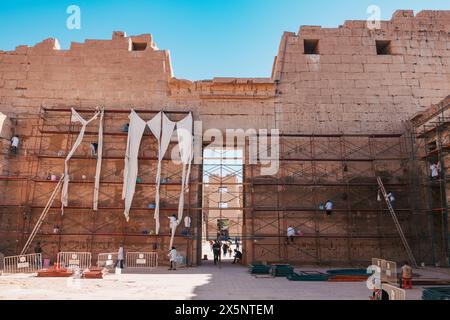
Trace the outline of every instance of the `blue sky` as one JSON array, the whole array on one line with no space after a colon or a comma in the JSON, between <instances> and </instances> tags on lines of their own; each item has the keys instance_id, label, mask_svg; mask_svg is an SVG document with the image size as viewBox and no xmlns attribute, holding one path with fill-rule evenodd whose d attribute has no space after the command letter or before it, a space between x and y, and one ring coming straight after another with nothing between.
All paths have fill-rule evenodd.
<instances>
[{"instance_id":1,"label":"blue sky","mask_svg":"<svg viewBox=\"0 0 450 320\"><path fill-rule=\"evenodd\" d=\"M72 41L82 42L86 39L110 39L113 30L125 31L129 35L147 33L151 33L160 49L170 49L175 77L194 80L207 79L214 77L269 77L274 57L277 53L279 42L284 31L297 32L300 25L321 25L327 27L335 27L342 24L344 20L365 19L369 16L366 12L368 6L374 4L380 6L382 19L389 19L396 9L412 9L416 12L425 9L450 9L450 0L346 0L334 1L316 0L312 1L294 0L110 0L41 0L0 0L0 50L13 50L16 45L25 44L32 45L48 37L57 37L63 49L67 49ZM69 5L78 5L81 10L81 30L68 30L66 24L67 15L66 10Z\"/></svg>"}]
</instances>

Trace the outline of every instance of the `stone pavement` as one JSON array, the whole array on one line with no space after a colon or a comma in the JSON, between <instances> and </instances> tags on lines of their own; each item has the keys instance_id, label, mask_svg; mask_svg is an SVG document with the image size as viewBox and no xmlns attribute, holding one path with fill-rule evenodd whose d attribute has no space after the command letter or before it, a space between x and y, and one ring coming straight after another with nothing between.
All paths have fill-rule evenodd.
<instances>
[{"instance_id":1,"label":"stone pavement","mask_svg":"<svg viewBox=\"0 0 450 320\"><path fill-rule=\"evenodd\" d=\"M327 300L331 299L346 300L367 300L370 294L364 282L350 283L316 282L293 282L283 278L257 278L249 274L246 267L223 263L222 268L217 267L209 262L200 267L168 271L166 267L161 267L154 271L146 274L128 273L120 275L109 274L102 280L79 280L59 278L36 278L29 275L8 275L0 277L0 299L95 299L179 299L183 300L190 299L198 300L231 299L274 300L283 299L306 300ZM449 270L427 269L419 272L436 277L449 277ZM415 288L407 291L407 299L421 299L422 288ZM301 270L312 270L325 271L326 268L302 267Z\"/></svg>"}]
</instances>

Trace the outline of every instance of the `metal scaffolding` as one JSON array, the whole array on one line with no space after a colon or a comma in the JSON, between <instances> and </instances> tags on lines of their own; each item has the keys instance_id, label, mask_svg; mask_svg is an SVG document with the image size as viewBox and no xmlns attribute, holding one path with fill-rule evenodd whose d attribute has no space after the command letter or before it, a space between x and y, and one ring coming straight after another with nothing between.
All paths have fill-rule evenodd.
<instances>
[{"instance_id":1,"label":"metal scaffolding","mask_svg":"<svg viewBox=\"0 0 450 320\"><path fill-rule=\"evenodd\" d=\"M168 157L163 162L161 190L161 231L159 235L151 234L154 229L153 209L149 204L154 201L157 154L156 139L147 131L143 137L139 159L139 175L130 223L126 223L122 213L124 208L121 193L124 150L128 133L121 128L128 122L129 110L105 110L104 152L99 205L99 210L94 212L91 205L94 180L96 157L90 156L89 144L94 142L98 134L96 123L88 126L84 140L69 163L71 179L69 204L62 216L60 212L61 205L59 199L55 200L36 235L36 241L42 241L44 254L54 258L59 251L78 250L92 252L95 258L97 253L115 251L121 241L130 249L141 250L146 249L162 251L165 256L170 237L167 217L177 212L179 193L181 189L181 166L172 163ZM30 234L58 181L50 179L51 175L59 175L63 172L64 160L72 145L79 130L79 125L71 122L71 110L64 108L50 109L41 107L38 131L33 133L36 143L34 158L30 163L29 176L5 176L0 178L7 183L15 181L24 185L26 195L22 196L21 211L27 210L26 220L18 214L16 230L0 230L0 233L13 237L15 234L16 251L22 247ZM176 237L178 251L185 254L190 264L195 261L194 249L198 244L194 241L197 228L192 228L189 235L181 234L184 225L179 228ZM186 196L185 215L191 216L192 226L196 226L200 210L195 198L200 179L193 177ZM175 121L185 117L189 112L175 112L166 112ZM17 208L17 204L4 201L1 208ZM134 110L144 115L155 114L160 111ZM94 111L76 109L80 113L91 113ZM193 164L192 175L194 176L197 170ZM168 154L175 145L171 143Z\"/></svg>"},{"instance_id":2,"label":"metal scaffolding","mask_svg":"<svg viewBox=\"0 0 450 320\"><path fill-rule=\"evenodd\" d=\"M405 146L406 141L402 135L318 135L290 134L280 136L280 170L276 176L263 176L258 173L259 165L246 166L245 183L250 183L251 193L246 194L246 203L250 205L250 211L244 224L250 225L247 239L250 243L246 247L253 247L251 261L326 264L338 263L355 264L367 262L373 256L394 257L398 259L406 255L389 213L388 208L377 200L378 187L376 177L380 176L389 190L395 193L397 198L396 209L400 222L407 231L407 238L412 236L408 226L410 212L409 187L403 167L407 161ZM290 226L302 231L303 236L296 237L294 243L287 243L286 229ZM333 215L328 218L322 208L327 200L334 202Z\"/></svg>"},{"instance_id":3,"label":"metal scaffolding","mask_svg":"<svg viewBox=\"0 0 450 320\"><path fill-rule=\"evenodd\" d=\"M429 251L432 263L438 265L450 265L450 241L448 208L449 202L449 191L450 176L448 173L450 162L450 118L449 114L450 108L450 104L447 99L430 109L430 111L413 119L413 127L411 130L412 146L412 157L414 161L415 175L413 179L416 190L417 198L422 200L416 204L418 213L426 216L430 237L427 239L430 243L431 247ZM438 175L434 177L432 175L432 165L438 170Z\"/></svg>"},{"instance_id":4,"label":"metal scaffolding","mask_svg":"<svg viewBox=\"0 0 450 320\"><path fill-rule=\"evenodd\" d=\"M232 238L241 238L243 226L243 212L244 208L243 199L243 160L242 149L224 148L215 147L203 149L203 156L203 241L216 240L218 232L222 231Z\"/></svg>"},{"instance_id":5,"label":"metal scaffolding","mask_svg":"<svg viewBox=\"0 0 450 320\"><path fill-rule=\"evenodd\" d=\"M439 133L438 151L426 149L423 157L411 152L409 137L398 134L359 135L331 134L316 135L300 134L281 134L280 139L279 173L271 176L261 174L261 164L249 164L247 150L244 150L242 163L227 162L224 153L203 158L203 165L193 165L185 210L192 220L191 235L176 234L177 251L186 252L189 262L200 263L202 240L208 239L207 227L211 221L227 217L227 211L239 211L241 215L229 224L243 231L229 236L241 238L245 262L283 262L301 264L365 264L375 256L397 261L408 259L386 203L377 200L378 188L376 177L381 177L387 190L396 194L394 208L401 226L418 262L437 261L436 255L441 255L448 230L448 205L446 192L449 180L445 172L446 157L448 153L448 119L442 118L442 123L415 135L414 151L434 133ZM165 250L170 238L167 217L176 212L181 181L181 168L166 158L163 163L161 190L161 234L150 234L154 224L152 207L148 206L154 197L157 150L156 141L147 131L144 135L139 160L139 176L129 224L122 216L123 202L121 198L123 160L127 134L121 128L128 120L129 110L105 110L105 146L98 212L91 210L96 158L89 155L89 146L98 135L95 124L88 126L85 140L70 161L71 182L69 204L62 217L59 200L54 203L35 238L45 242L43 255L56 256L57 252L78 250L92 253L109 252L122 241L131 249ZM21 248L30 234L57 182L47 178L50 174L62 174L65 156L71 148L80 126L70 122L70 109L50 109L42 108L33 161L29 163L29 175L0 177L1 181L10 184L16 183L22 185L20 201L3 201L1 207L17 218L17 228L1 229L0 233L15 241L16 251ZM439 182L416 183L411 174L411 153L418 158L427 171L428 165L426 156L437 155L441 162L441 176ZM421 190L418 186L429 186L432 196L428 207L418 201ZM286 231L290 225L304 233L292 243L287 242ZM333 214L326 216L323 206L328 199L334 203ZM441 241L433 239L437 222L442 230ZM185 116L188 112L167 112L175 120ZM433 223L423 223L423 212L427 212ZM157 111L137 110L137 114L153 114ZM217 193L217 197L207 202L208 193ZM80 113L92 113L92 110L76 110ZM429 243L433 244L433 250L428 250ZM233 204L226 208L224 202ZM53 230L57 224L58 232Z\"/></svg>"}]
</instances>

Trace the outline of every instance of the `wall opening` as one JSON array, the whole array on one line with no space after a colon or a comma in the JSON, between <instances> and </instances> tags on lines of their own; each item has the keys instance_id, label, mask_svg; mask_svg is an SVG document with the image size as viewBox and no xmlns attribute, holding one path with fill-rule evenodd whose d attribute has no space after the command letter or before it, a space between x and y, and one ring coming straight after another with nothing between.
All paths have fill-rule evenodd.
<instances>
[{"instance_id":1,"label":"wall opening","mask_svg":"<svg viewBox=\"0 0 450 320\"><path fill-rule=\"evenodd\" d=\"M304 39L304 54L319 54L319 40L309 39Z\"/></svg>"},{"instance_id":2,"label":"wall opening","mask_svg":"<svg viewBox=\"0 0 450 320\"><path fill-rule=\"evenodd\" d=\"M145 51L147 47L147 43L139 42L133 42L132 45L132 51Z\"/></svg>"},{"instance_id":3,"label":"wall opening","mask_svg":"<svg viewBox=\"0 0 450 320\"><path fill-rule=\"evenodd\" d=\"M391 49L391 41L387 40L376 40L376 45L377 55L388 55L392 54Z\"/></svg>"},{"instance_id":4,"label":"wall opening","mask_svg":"<svg viewBox=\"0 0 450 320\"><path fill-rule=\"evenodd\" d=\"M203 193L202 206L203 210L202 215L202 257L207 256L208 260L213 261L214 257L211 245L211 241L219 239L222 243L226 243L230 244L228 252L225 254L221 249L221 260L232 260L234 256L234 250L238 247L242 252L243 214L243 149L239 148L210 147L203 150Z\"/></svg>"}]
</instances>

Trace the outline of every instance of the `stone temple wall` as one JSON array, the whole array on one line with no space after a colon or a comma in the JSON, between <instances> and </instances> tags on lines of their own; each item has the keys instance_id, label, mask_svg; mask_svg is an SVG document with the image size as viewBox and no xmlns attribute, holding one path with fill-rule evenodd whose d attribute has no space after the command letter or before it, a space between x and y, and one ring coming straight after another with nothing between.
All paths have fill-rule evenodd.
<instances>
[{"instance_id":1,"label":"stone temple wall","mask_svg":"<svg viewBox=\"0 0 450 320\"><path fill-rule=\"evenodd\" d=\"M210 80L192 81L177 78L171 66L169 50L159 50L149 34L129 36L122 32L114 32L111 40L87 40L82 43L72 43L70 49L61 51L57 39L47 39L33 46L20 45L13 51L0 51L0 112L8 116L8 132L20 135L21 147L18 157L8 153L8 137L2 140L0 194L1 230L5 235L0 243L0 250L10 254L15 252L26 235L22 231L30 230L51 187L42 181L52 160L59 169L63 160L43 158L56 144L61 149L68 144L66 136L60 135L41 140L41 108L88 109L103 106L108 110L127 110L132 107L139 110L193 112L195 120L202 120L203 130L211 128L277 129L286 134L322 135L327 134L398 134L404 132L404 123L414 115L447 96L450 90L450 11L423 11L414 15L412 11L402 10L395 13L390 21L382 21L380 30L368 30L365 21L347 21L337 28L323 28L316 26L302 26L298 33L286 32L282 38L271 76L266 78L215 78ZM70 236L62 237L50 235L46 241L51 254L66 243L67 249L111 250L117 247L119 238L113 241L107 234L124 232L120 210L103 218L109 225L108 230L97 229L102 220L73 208L65 230ZM329 235L341 240L320 243L316 238L306 239L302 251L323 252L322 261L347 262L353 247L349 246L345 255L335 248L350 233L347 226ZM337 158L335 164L297 163L299 168L335 167L323 170L335 183L345 183L338 167L345 164ZM364 239L351 245L356 247L363 246L357 256L365 258L382 251L380 242ZM126 137L108 137L105 147L109 153L125 148ZM91 192L91 185L80 183L73 203L79 205ZM120 124L127 118L114 118L110 113L105 131L120 132ZM142 216L142 221L128 227L130 234L147 227L147 211L139 211L135 216ZM136 235L129 239L134 244L164 244L167 239L142 238ZM114 199L108 206L121 207L119 184L106 193ZM355 226L361 231L374 216L358 212ZM105 166L116 167L116 177L119 182L123 161L113 158ZM92 172L92 161L78 161L72 165L82 171ZM356 179L363 182L372 177L376 163L371 170L359 170ZM305 192L294 188L282 195L295 205L295 195ZM339 149L340 141L330 139L318 146L329 144L326 150ZM87 227L100 232L98 236L76 236ZM399 241L393 240L385 248L392 247L392 255L402 249ZM318 198L334 195L322 187L314 192ZM200 189L192 188L192 207L199 207L197 194ZM295 212L294 219L306 219L312 212ZM54 211L52 220L44 229L51 233L52 222L60 220ZM270 188L262 186L254 198L268 193ZM295 256L294 249L282 247L286 256ZM195 244L184 243L195 257ZM302 153L305 146L299 146L295 152ZM405 187L399 187L399 194L406 193ZM255 250L255 260L263 260ZM192 175L200 174L196 167ZM348 222L351 217L338 219ZM249 221L245 230L251 230ZM62 123L60 130L67 130Z\"/></svg>"},{"instance_id":2,"label":"stone temple wall","mask_svg":"<svg viewBox=\"0 0 450 320\"><path fill-rule=\"evenodd\" d=\"M347 21L338 28L322 28L318 26L302 26L298 33L285 33L282 38L273 73L274 80L279 82L278 88L279 94L276 99L276 126L287 132L321 133L334 132L363 133L402 132L401 122L406 120L416 112L421 111L446 97L450 90L450 11L422 11L414 16L413 11L401 11L395 12L391 21L382 21L380 30L369 30L366 25L366 21ZM304 54L304 40L318 40L318 54ZM376 41L390 41L387 55L377 55Z\"/></svg>"}]
</instances>

